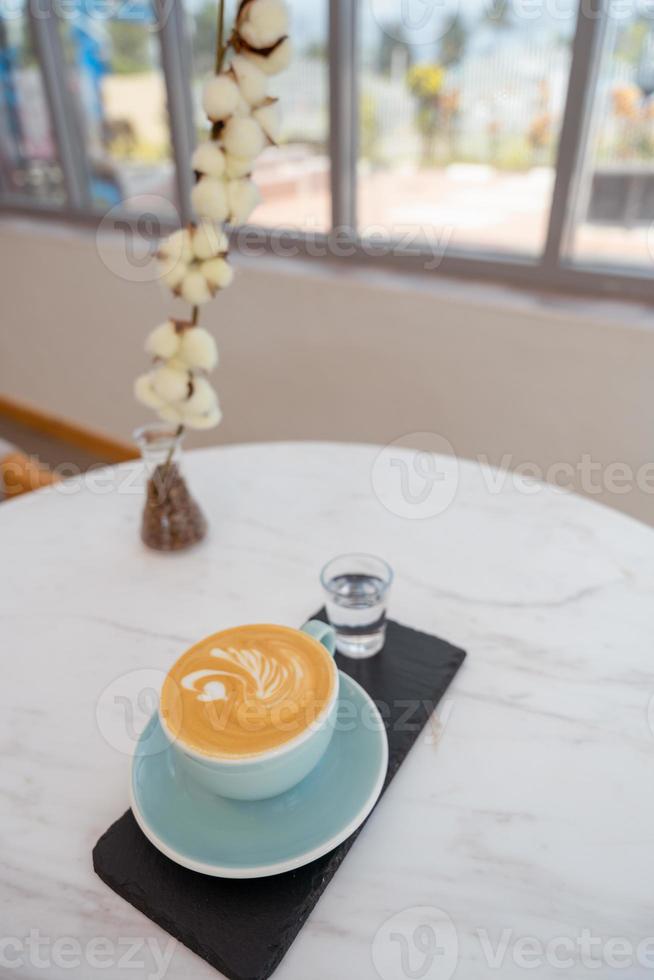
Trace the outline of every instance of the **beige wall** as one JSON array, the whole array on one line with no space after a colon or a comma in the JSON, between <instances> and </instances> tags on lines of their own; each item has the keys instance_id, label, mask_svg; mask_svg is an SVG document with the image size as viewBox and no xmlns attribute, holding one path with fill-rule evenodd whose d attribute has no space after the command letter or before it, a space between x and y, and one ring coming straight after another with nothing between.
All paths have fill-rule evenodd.
<instances>
[{"instance_id":1,"label":"beige wall","mask_svg":"<svg viewBox=\"0 0 654 980\"><path fill-rule=\"evenodd\" d=\"M462 457L486 456L496 463L509 453L513 465L531 461L545 469L555 462L578 463L586 453L599 463L624 462L636 470L654 456L653 333L651 311L533 298L487 287L384 276L349 268L341 271L290 260L264 258L241 261L236 284L208 307L203 317L218 337L222 361L216 376L225 420L218 430L195 438L196 443L284 439L322 439L386 442L412 432L433 431L444 435ZM173 309L157 282L134 282L135 269L122 259L121 243L109 237L97 242L92 233L6 220L0 227L0 261L3 272L3 316L0 331L0 392L124 438L148 415L132 400L132 378L148 364L141 347L147 331ZM654 496L636 489L626 494L602 493L598 498L654 524Z\"/></svg>"}]
</instances>

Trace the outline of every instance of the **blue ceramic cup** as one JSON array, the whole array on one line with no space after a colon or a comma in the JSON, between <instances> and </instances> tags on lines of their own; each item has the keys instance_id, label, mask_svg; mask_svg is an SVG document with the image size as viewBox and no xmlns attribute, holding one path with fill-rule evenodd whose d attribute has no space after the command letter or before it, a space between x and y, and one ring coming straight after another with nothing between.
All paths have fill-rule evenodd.
<instances>
[{"instance_id":1,"label":"blue ceramic cup","mask_svg":"<svg viewBox=\"0 0 654 980\"><path fill-rule=\"evenodd\" d=\"M176 770L211 792L223 797L241 800L255 800L269 798L287 791L307 776L319 762L328 747L334 730L339 686L338 672L333 659L335 648L335 631L330 625L317 621L309 621L301 628L301 632L310 636L316 641L316 655L328 658L333 675L332 691L328 702L317 717L295 738L275 748L241 759L219 759L199 752L186 745L169 731L161 710L159 716L162 730L170 742Z\"/></svg>"}]
</instances>

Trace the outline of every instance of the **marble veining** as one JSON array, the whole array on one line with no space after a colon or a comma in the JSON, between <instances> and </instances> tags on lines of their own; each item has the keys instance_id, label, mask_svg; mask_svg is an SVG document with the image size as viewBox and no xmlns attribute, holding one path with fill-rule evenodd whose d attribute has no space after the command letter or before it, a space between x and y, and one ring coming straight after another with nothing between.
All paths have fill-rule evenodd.
<instances>
[{"instance_id":1,"label":"marble veining","mask_svg":"<svg viewBox=\"0 0 654 980\"><path fill-rule=\"evenodd\" d=\"M545 487L525 495L508 481L498 487L479 464L460 462L458 493L446 511L422 521L399 516L382 505L372 473L378 447L298 443L231 447L188 454L188 479L210 522L209 540L188 555L162 556L144 550L137 535L142 501L129 466L116 469L118 492L49 490L0 506L2 681L0 688L0 956L24 956L13 975L50 978L147 976L191 980L214 977L216 972L117 897L93 875L90 854L96 839L127 806L128 753L153 706L165 671L188 645L203 636L247 621L298 625L321 604L318 569L334 553L355 550L378 552L394 566L397 576L389 612L399 620L445 637L468 650L466 663L276 974L282 980L456 978L593 976L643 978L654 968L654 778L654 659L654 531L604 507ZM428 973L414 930L433 921L441 948ZM82 946L82 962L75 968L53 959L53 944L68 937ZM32 929L46 939L47 971L7 938L24 944ZM609 942L618 938L642 953L620 969ZM523 940L551 948L530 970L521 959ZM141 967L129 973L120 960L131 938ZM103 967L93 961L92 944L103 937L111 946ZM588 934L604 960L593 966L581 950ZM568 943L575 943L574 966L560 967ZM399 936L404 936L408 960L401 961ZM448 972L454 941L456 973Z\"/></svg>"}]
</instances>

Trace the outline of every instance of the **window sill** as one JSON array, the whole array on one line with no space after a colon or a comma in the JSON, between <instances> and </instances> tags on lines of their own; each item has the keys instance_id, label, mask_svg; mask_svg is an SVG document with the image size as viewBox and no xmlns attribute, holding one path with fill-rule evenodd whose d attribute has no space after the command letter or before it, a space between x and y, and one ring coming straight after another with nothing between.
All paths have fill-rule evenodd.
<instances>
[{"instance_id":1,"label":"window sill","mask_svg":"<svg viewBox=\"0 0 654 980\"><path fill-rule=\"evenodd\" d=\"M480 260L461 259L455 275L440 267L437 271L425 272L420 256L387 257L381 261L358 253L348 256L310 257L306 255L306 247L300 236L284 238L286 254L275 254L269 229L259 229L259 254L244 254L236 250L232 252L233 265L244 270L332 282L336 285L347 283L369 288L433 296L435 301L445 300L475 309L514 312L567 320L571 318L614 326L653 331L654 285L645 278L638 283L649 296L649 302L627 297L582 295L551 289L537 289L523 281L513 284L507 280L515 267L509 262L491 262L483 277L473 274ZM124 233L110 228L98 228L96 219L69 221L58 217L6 212L0 216L0 230L12 234L37 235L56 241L65 241L76 247L97 246L100 239L104 248L121 250ZM489 273L500 264L504 273L494 282ZM538 267L530 264L529 269L534 278L538 278ZM470 266L468 274L458 271L464 264ZM169 228L162 222L161 233L166 234ZM289 254L295 244L294 254Z\"/></svg>"}]
</instances>

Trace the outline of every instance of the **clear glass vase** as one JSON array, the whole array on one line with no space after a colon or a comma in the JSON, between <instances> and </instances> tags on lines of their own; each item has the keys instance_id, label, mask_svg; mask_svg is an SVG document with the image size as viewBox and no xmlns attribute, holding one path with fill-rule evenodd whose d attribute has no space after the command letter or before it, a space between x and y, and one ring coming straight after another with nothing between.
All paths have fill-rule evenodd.
<instances>
[{"instance_id":1,"label":"clear glass vase","mask_svg":"<svg viewBox=\"0 0 654 980\"><path fill-rule=\"evenodd\" d=\"M205 537L207 530L206 519L190 492L181 471L182 445L183 436L176 427L163 423L155 423L135 430L134 437L144 462L146 481L146 497L141 526L141 536L144 543L152 549L165 552L183 550L199 542Z\"/></svg>"}]
</instances>

